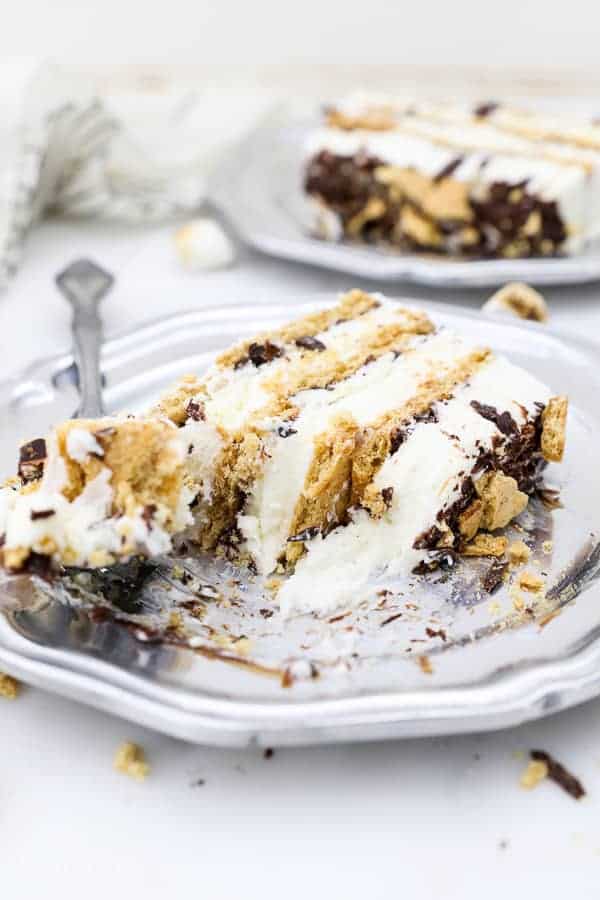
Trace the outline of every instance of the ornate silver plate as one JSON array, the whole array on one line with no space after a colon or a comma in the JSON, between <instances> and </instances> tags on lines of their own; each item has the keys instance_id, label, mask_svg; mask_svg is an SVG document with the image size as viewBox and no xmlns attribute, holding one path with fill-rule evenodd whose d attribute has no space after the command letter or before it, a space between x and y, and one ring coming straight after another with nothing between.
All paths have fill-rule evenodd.
<instances>
[{"instance_id":1,"label":"ornate silver plate","mask_svg":"<svg viewBox=\"0 0 600 900\"><path fill-rule=\"evenodd\" d=\"M562 258L522 260L460 260L427 255L402 254L391 249L353 246L347 243L331 243L312 236L313 212L301 189L303 162L302 150L307 134L317 123L317 118L295 120L269 121L253 132L237 150L224 160L213 179L210 195L245 241L257 249L270 255L342 271L357 276L381 281L418 283L438 287L489 287L515 280L541 285L558 285L584 283L600 279L600 247L597 241L589 245L580 255Z\"/></svg>"},{"instance_id":2,"label":"ornate silver plate","mask_svg":"<svg viewBox=\"0 0 600 900\"><path fill-rule=\"evenodd\" d=\"M537 499L520 520L514 533L527 538L549 589L543 606L516 610L507 587L490 596L482 588L483 560L464 561L455 572L392 584L379 583L357 608L323 620L306 615L281 623L275 606L252 576L191 557L184 546L177 561L162 560L136 585L77 577L52 585L30 577L6 579L0 585L0 666L34 684L176 736L203 743L228 746L301 744L465 732L508 726L562 709L600 693L600 549L600 488L594 450L600 438L600 380L594 347L543 328L432 304L427 306L438 320L505 353L572 398L567 458L548 478L558 481L563 507L550 511ZM208 309L163 320L107 342L102 359L108 409L143 409L169 381L188 371L201 371L216 351L238 337L284 322L290 314L288 306L267 304ZM72 413L77 404L72 357L67 354L38 364L0 388L0 407L3 423L2 472L10 473L17 440L42 433L53 422ZM298 302L298 313L319 307L332 297Z\"/></svg>"}]
</instances>

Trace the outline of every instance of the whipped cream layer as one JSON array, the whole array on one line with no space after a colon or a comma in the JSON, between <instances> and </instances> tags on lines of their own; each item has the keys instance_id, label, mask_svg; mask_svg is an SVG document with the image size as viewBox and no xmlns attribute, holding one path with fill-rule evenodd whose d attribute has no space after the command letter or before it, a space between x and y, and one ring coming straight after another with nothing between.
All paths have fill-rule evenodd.
<instances>
[{"instance_id":1,"label":"whipped cream layer","mask_svg":"<svg viewBox=\"0 0 600 900\"><path fill-rule=\"evenodd\" d=\"M390 507L380 519L372 518L365 509L354 509L350 524L336 529L324 538L316 537L306 543L307 553L296 562L295 571L279 590L278 597L283 615L313 611L325 614L341 606L351 606L363 599L370 580L377 576L410 573L417 564L427 557L427 550L415 548L415 540L438 522L438 513L448 509L459 497L465 478L471 475L482 453L493 448L502 434L494 423L482 417L472 405L473 401L509 412L520 429L539 412L538 404L544 404L550 398L547 387L503 358L493 358L479 369L463 387L457 388L452 398L436 404L437 422L415 422L407 437L394 454L388 457L376 475L375 484L380 490L391 489Z\"/></svg>"}]
</instances>

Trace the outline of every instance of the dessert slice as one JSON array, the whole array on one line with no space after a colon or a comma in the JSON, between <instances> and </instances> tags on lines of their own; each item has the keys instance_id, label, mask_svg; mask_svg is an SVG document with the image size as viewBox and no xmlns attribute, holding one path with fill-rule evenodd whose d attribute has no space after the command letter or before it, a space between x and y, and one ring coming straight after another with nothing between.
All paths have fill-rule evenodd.
<instances>
[{"instance_id":1,"label":"dessert slice","mask_svg":"<svg viewBox=\"0 0 600 900\"><path fill-rule=\"evenodd\" d=\"M283 611L324 610L355 600L374 575L427 571L450 553L477 554L498 546L494 533L523 511L547 461L561 461L568 403L531 376L489 350L434 324L423 312L353 290L333 306L246 341L223 353L204 376L183 378L146 416L65 422L48 436L21 447L20 475L0 492L1 561L9 571L38 570L41 563L99 568L138 554L152 556L169 552L173 536L181 535L200 549L249 566L261 575L287 574L279 595Z\"/></svg>"},{"instance_id":2,"label":"dessert slice","mask_svg":"<svg viewBox=\"0 0 600 900\"><path fill-rule=\"evenodd\" d=\"M575 141L567 124L560 140L556 128L531 126L529 130L523 127L524 117L511 116L497 108L484 114L483 106L474 111L443 104L408 104L377 96L353 95L327 111L325 125L309 136L306 147L305 190L315 203L317 231L331 240L344 236L367 242L384 241L404 249L431 251L473 257L525 257L577 252L584 241L600 233L600 143Z\"/></svg>"}]
</instances>

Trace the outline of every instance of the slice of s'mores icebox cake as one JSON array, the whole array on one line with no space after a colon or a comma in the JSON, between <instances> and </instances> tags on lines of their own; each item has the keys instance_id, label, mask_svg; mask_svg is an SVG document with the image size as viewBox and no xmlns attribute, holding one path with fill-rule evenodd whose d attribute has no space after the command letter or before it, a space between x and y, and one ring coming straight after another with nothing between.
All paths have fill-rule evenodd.
<instances>
[{"instance_id":1,"label":"slice of s'mores icebox cake","mask_svg":"<svg viewBox=\"0 0 600 900\"><path fill-rule=\"evenodd\" d=\"M19 473L0 493L0 525L2 562L9 571L36 570L42 560L53 566L103 567L135 555L151 556L168 553L174 535L184 535L187 544L246 566L261 576L282 575L278 597L283 611L325 610L360 600L362 590L374 575L418 572L433 565L439 551L464 551L479 532L496 532L524 510L547 461L560 461L564 448L567 401L508 360L435 323L422 311L355 290L342 297L337 304L245 341L222 353L204 376L187 375L142 416L69 421L21 448Z\"/></svg>"},{"instance_id":2,"label":"slice of s'mores icebox cake","mask_svg":"<svg viewBox=\"0 0 600 900\"><path fill-rule=\"evenodd\" d=\"M305 150L304 188L315 208L315 227L322 237L334 240L344 237L367 243L383 242L406 251L425 251L469 258L530 258L579 253L585 242L600 236L600 124L522 111L491 102L470 107L449 103L409 103L385 96L357 93L326 109L322 124L308 134Z\"/></svg>"}]
</instances>

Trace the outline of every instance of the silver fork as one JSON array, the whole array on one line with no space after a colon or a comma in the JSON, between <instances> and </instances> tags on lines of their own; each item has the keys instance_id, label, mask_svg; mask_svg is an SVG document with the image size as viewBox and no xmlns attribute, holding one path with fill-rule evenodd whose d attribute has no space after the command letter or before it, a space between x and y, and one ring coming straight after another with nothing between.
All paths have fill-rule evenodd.
<instances>
[{"instance_id":1,"label":"silver fork","mask_svg":"<svg viewBox=\"0 0 600 900\"><path fill-rule=\"evenodd\" d=\"M94 418L104 415L105 411L102 394L102 384L100 366L100 353L102 341L102 324L99 312L99 305L114 284L114 276L90 260L81 259L74 262L56 276L56 283L59 290L72 306L72 332L74 343L74 358L78 373L79 391L79 406L73 417Z\"/></svg>"}]
</instances>

